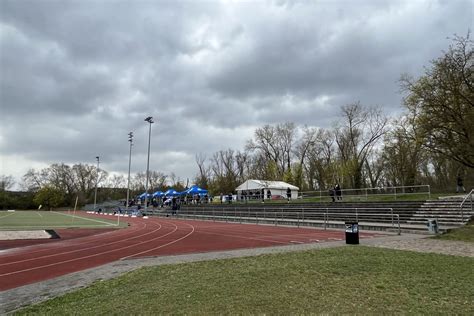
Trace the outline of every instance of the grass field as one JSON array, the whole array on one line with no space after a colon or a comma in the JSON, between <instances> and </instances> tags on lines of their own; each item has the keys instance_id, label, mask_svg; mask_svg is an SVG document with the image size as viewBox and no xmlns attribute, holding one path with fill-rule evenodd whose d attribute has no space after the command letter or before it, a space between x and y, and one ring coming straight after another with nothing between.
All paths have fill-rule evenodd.
<instances>
[{"instance_id":1,"label":"grass field","mask_svg":"<svg viewBox=\"0 0 474 316\"><path fill-rule=\"evenodd\" d=\"M431 238L446 240L455 240L460 241L473 242L474 244L474 220L472 220L464 226L451 230L444 234L435 236Z\"/></svg>"},{"instance_id":2,"label":"grass field","mask_svg":"<svg viewBox=\"0 0 474 316\"><path fill-rule=\"evenodd\" d=\"M474 275L472 271L474 259L470 258L356 246L322 250L183 264L144 268L109 281L97 282L88 288L21 310L18 314L80 314L84 315L111 314L127 315L132 314L196 314L200 315L233 314L377 314L451 314L474 315Z\"/></svg>"},{"instance_id":3,"label":"grass field","mask_svg":"<svg viewBox=\"0 0 474 316\"><path fill-rule=\"evenodd\" d=\"M117 217L110 220L106 219L98 219L82 217L74 214L72 211L70 213L66 212L42 211L20 211L10 212L2 211L0 214L0 230L33 230L52 229L76 227L85 228L91 228L112 227L117 226Z\"/></svg>"}]
</instances>

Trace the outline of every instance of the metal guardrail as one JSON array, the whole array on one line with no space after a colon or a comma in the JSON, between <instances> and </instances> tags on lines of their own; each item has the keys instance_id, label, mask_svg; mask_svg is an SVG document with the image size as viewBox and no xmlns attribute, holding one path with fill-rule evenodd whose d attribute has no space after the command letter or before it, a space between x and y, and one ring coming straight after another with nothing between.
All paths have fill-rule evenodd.
<instances>
[{"instance_id":1,"label":"metal guardrail","mask_svg":"<svg viewBox=\"0 0 474 316\"><path fill-rule=\"evenodd\" d=\"M298 226L310 226L316 224L321 224L325 229L332 224L340 224L345 221L357 221L367 219L372 220L374 216L379 217L387 217L392 227L397 226L397 230L399 235L401 234L400 221L400 215L393 213L393 208L339 208L341 209L329 208L263 208L263 210L253 210L249 207L238 207L236 206L232 208L202 207L198 209L193 208L179 211L174 215L179 218L187 218L205 220L217 220L237 222L250 222L258 224L263 222L278 225L278 223L290 223ZM154 214L161 216L169 216L169 213L161 211ZM380 221L373 221L373 223L380 223ZM371 210L377 213L366 212ZM340 210L344 212L333 212Z\"/></svg>"},{"instance_id":2,"label":"metal guardrail","mask_svg":"<svg viewBox=\"0 0 474 316\"><path fill-rule=\"evenodd\" d=\"M416 185L412 186L402 186L380 187L371 188L351 189L341 189L341 193L340 197L344 198L352 197L363 198L366 200L373 196L393 196L395 200L400 196L405 195L428 195L428 198L431 198L431 192L430 185ZM331 196L328 190L305 191L299 192L298 198L302 199L311 198L319 198L320 200L324 198L331 198ZM333 197L337 199L337 195Z\"/></svg>"},{"instance_id":3,"label":"metal guardrail","mask_svg":"<svg viewBox=\"0 0 474 316\"><path fill-rule=\"evenodd\" d=\"M469 194L465 197L460 205L461 211L461 221L464 222L464 218L463 207L466 201L468 201L468 198L470 198L471 208L471 212L473 212L473 195L474 189L472 189Z\"/></svg>"}]
</instances>

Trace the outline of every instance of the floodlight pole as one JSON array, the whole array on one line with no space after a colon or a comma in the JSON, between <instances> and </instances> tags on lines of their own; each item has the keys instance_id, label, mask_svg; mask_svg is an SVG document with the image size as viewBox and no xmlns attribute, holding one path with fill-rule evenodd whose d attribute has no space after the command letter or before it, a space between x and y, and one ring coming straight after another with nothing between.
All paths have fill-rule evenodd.
<instances>
[{"instance_id":1,"label":"floodlight pole","mask_svg":"<svg viewBox=\"0 0 474 316\"><path fill-rule=\"evenodd\" d=\"M96 210L97 194L98 181L99 175L99 167L100 157L98 156L96 156L97 164L97 169L96 171L97 173L95 186L94 203L94 213Z\"/></svg>"},{"instance_id":2,"label":"floodlight pole","mask_svg":"<svg viewBox=\"0 0 474 316\"><path fill-rule=\"evenodd\" d=\"M148 190L149 174L149 163L150 153L151 133L151 124L154 123L153 119L154 118L150 116L146 118L143 120L149 123L149 130L148 149L147 162L146 177L145 196L145 200L144 211L145 215L147 210L148 194Z\"/></svg>"},{"instance_id":3,"label":"floodlight pole","mask_svg":"<svg viewBox=\"0 0 474 316\"><path fill-rule=\"evenodd\" d=\"M133 132L130 132L128 135L129 137L128 141L130 142L129 157L128 175L127 190L127 196L126 205L127 209L130 205L129 204L129 199L130 181L131 162L131 155L133 143Z\"/></svg>"}]
</instances>

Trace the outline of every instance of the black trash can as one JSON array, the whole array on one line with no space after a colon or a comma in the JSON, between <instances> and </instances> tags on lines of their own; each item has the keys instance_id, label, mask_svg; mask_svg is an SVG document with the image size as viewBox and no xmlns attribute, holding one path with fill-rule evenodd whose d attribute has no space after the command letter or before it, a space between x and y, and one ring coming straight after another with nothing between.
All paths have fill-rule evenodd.
<instances>
[{"instance_id":1,"label":"black trash can","mask_svg":"<svg viewBox=\"0 0 474 316\"><path fill-rule=\"evenodd\" d=\"M346 244L359 244L359 233L358 222L345 222L345 232Z\"/></svg>"}]
</instances>

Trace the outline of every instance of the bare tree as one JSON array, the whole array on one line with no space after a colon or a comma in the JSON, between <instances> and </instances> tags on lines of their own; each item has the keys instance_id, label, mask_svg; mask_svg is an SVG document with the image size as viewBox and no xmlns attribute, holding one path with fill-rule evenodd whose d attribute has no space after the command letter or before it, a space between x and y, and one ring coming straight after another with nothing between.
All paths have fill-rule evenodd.
<instances>
[{"instance_id":1,"label":"bare tree","mask_svg":"<svg viewBox=\"0 0 474 316\"><path fill-rule=\"evenodd\" d=\"M369 155L380 139L386 132L386 128L388 120L382 113L381 108L371 107L364 107L359 102L341 107L343 123L335 128L335 137L339 152L343 171L348 178L352 187L359 188L363 185L363 165Z\"/></svg>"},{"instance_id":2,"label":"bare tree","mask_svg":"<svg viewBox=\"0 0 474 316\"><path fill-rule=\"evenodd\" d=\"M185 189L185 185L184 184L179 177L178 177L173 173L171 173L169 177L171 183L170 184L174 189L178 191L182 191Z\"/></svg>"},{"instance_id":3,"label":"bare tree","mask_svg":"<svg viewBox=\"0 0 474 316\"><path fill-rule=\"evenodd\" d=\"M144 192L145 188L146 176L145 172L137 172L133 177L131 183L131 187L133 191L138 192Z\"/></svg>"},{"instance_id":4,"label":"bare tree","mask_svg":"<svg viewBox=\"0 0 474 316\"><path fill-rule=\"evenodd\" d=\"M211 167L213 178L213 184L212 189L215 191L222 191L218 193L226 193L233 192L238 184L237 176L239 172L236 155L234 151L230 149L226 150L222 150L214 154L211 160Z\"/></svg>"},{"instance_id":5,"label":"bare tree","mask_svg":"<svg viewBox=\"0 0 474 316\"><path fill-rule=\"evenodd\" d=\"M254 136L255 138L248 141L246 146L246 150L253 152L260 156L261 162L265 158L267 164L277 167L277 174L280 179L284 176L285 172L290 169L293 156L293 148L295 140L296 127L294 123L287 122L283 124L279 124L275 126L267 125L257 129Z\"/></svg>"},{"instance_id":6,"label":"bare tree","mask_svg":"<svg viewBox=\"0 0 474 316\"><path fill-rule=\"evenodd\" d=\"M283 173L287 170L291 170L291 164L293 149L295 138L295 134L296 128L294 123L286 122L287 123L277 125L276 127L278 144L280 152L282 157L281 162L281 169Z\"/></svg>"},{"instance_id":7,"label":"bare tree","mask_svg":"<svg viewBox=\"0 0 474 316\"><path fill-rule=\"evenodd\" d=\"M305 161L307 157L309 151L316 146L316 143L318 136L321 132L321 130L317 128L310 128L306 126L303 129L303 135L301 139L297 142L294 150L294 154L298 160L298 163L296 167L295 174L295 180L296 178L295 184L301 189L303 189L304 182L303 171L305 168Z\"/></svg>"},{"instance_id":8,"label":"bare tree","mask_svg":"<svg viewBox=\"0 0 474 316\"><path fill-rule=\"evenodd\" d=\"M303 164L308 182L309 187L312 189L326 189L330 184L335 182L335 177L336 169L334 160L335 156L334 134L327 130L319 130L314 146L310 146L306 154L307 158Z\"/></svg>"},{"instance_id":9,"label":"bare tree","mask_svg":"<svg viewBox=\"0 0 474 316\"><path fill-rule=\"evenodd\" d=\"M41 171L37 171L31 167L22 178L23 182L22 186L28 191L31 192L36 192L41 188L47 184L48 184L48 176L47 169L42 169Z\"/></svg>"},{"instance_id":10,"label":"bare tree","mask_svg":"<svg viewBox=\"0 0 474 316\"><path fill-rule=\"evenodd\" d=\"M149 188L153 191L160 190L164 190L165 187L168 179L167 175L161 172L155 171L150 171L149 178Z\"/></svg>"},{"instance_id":11,"label":"bare tree","mask_svg":"<svg viewBox=\"0 0 474 316\"><path fill-rule=\"evenodd\" d=\"M200 153L195 155L195 159L198 166L199 172L194 181L197 185L204 188L208 188L210 183L211 177L211 169L210 167L205 165L206 160L206 156L204 154Z\"/></svg>"},{"instance_id":12,"label":"bare tree","mask_svg":"<svg viewBox=\"0 0 474 316\"><path fill-rule=\"evenodd\" d=\"M76 190L83 193L86 197L94 190L97 173L96 172L96 167L92 165L84 164L75 164L72 168L72 173L76 187Z\"/></svg>"},{"instance_id":13,"label":"bare tree","mask_svg":"<svg viewBox=\"0 0 474 316\"><path fill-rule=\"evenodd\" d=\"M121 189L126 188L126 182L125 177L121 174L113 174L106 179L104 186L109 188L116 189Z\"/></svg>"},{"instance_id":14,"label":"bare tree","mask_svg":"<svg viewBox=\"0 0 474 316\"><path fill-rule=\"evenodd\" d=\"M0 175L0 191L6 191L10 189L14 186L15 182L13 176L9 175Z\"/></svg>"}]
</instances>

